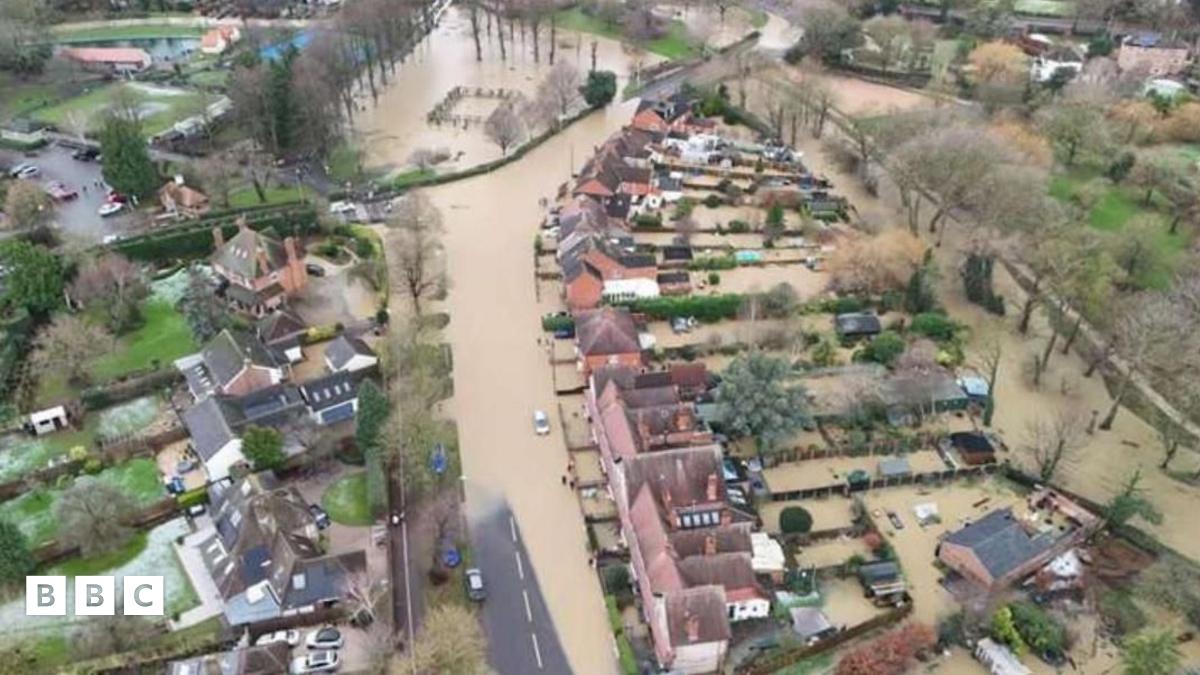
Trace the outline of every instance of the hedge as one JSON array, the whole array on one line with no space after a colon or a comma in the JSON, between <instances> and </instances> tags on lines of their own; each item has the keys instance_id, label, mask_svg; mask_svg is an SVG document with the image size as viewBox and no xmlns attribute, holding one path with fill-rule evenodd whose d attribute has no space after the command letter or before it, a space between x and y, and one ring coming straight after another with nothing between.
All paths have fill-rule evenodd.
<instances>
[{"instance_id":1,"label":"hedge","mask_svg":"<svg viewBox=\"0 0 1200 675\"><path fill-rule=\"evenodd\" d=\"M544 331L551 332L562 330L568 330L574 328L575 322L573 317L569 315L555 314L548 314L542 317L542 327Z\"/></svg>"},{"instance_id":2,"label":"hedge","mask_svg":"<svg viewBox=\"0 0 1200 675\"><path fill-rule=\"evenodd\" d=\"M200 487L182 493L176 496L176 500L180 509L186 509L201 504L207 503L208 499L208 495L206 487Z\"/></svg>"},{"instance_id":3,"label":"hedge","mask_svg":"<svg viewBox=\"0 0 1200 675\"><path fill-rule=\"evenodd\" d=\"M802 507L796 506L791 506L783 509L780 514L779 519L779 526L781 531L785 534L802 534L810 531L813 524L813 520L811 515L807 510Z\"/></svg>"},{"instance_id":4,"label":"hedge","mask_svg":"<svg viewBox=\"0 0 1200 675\"><path fill-rule=\"evenodd\" d=\"M738 263L736 258L732 253L719 256L705 256L693 259L689 264L688 268L693 271L724 270L734 269L738 267Z\"/></svg>"},{"instance_id":5,"label":"hedge","mask_svg":"<svg viewBox=\"0 0 1200 675\"><path fill-rule=\"evenodd\" d=\"M167 260L200 258L209 255L216 248L212 233L214 228L220 227L226 239L237 233L237 220L244 217L247 226L257 231L270 228L282 236L303 235L316 231L317 217L315 209L310 206L271 207L232 211L202 219L166 230L151 233L117 242L108 248L131 259L154 262Z\"/></svg>"},{"instance_id":6,"label":"hedge","mask_svg":"<svg viewBox=\"0 0 1200 675\"><path fill-rule=\"evenodd\" d=\"M631 311L645 314L654 319L666 320L678 317L694 317L699 321L711 323L736 317L742 305L743 297L738 293L706 296L661 297L637 300L627 304Z\"/></svg>"}]
</instances>

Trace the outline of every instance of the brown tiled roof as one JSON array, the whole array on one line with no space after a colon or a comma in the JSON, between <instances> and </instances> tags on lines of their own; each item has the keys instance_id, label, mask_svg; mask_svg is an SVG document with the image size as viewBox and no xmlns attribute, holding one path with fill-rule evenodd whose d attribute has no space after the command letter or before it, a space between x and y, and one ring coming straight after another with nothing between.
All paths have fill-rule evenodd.
<instances>
[{"instance_id":1,"label":"brown tiled roof","mask_svg":"<svg viewBox=\"0 0 1200 675\"><path fill-rule=\"evenodd\" d=\"M663 593L685 589L685 583L670 545L669 536L650 487L643 485L634 498L629 511L629 515L636 540L652 590L656 593Z\"/></svg>"},{"instance_id":2,"label":"brown tiled roof","mask_svg":"<svg viewBox=\"0 0 1200 675\"><path fill-rule=\"evenodd\" d=\"M603 308L581 312L576 318L577 337L580 350L586 356L597 356L636 353L641 351L636 328L631 315L626 308Z\"/></svg>"},{"instance_id":3,"label":"brown tiled roof","mask_svg":"<svg viewBox=\"0 0 1200 675\"><path fill-rule=\"evenodd\" d=\"M679 562L680 571L689 586L719 585L725 589L727 595L740 590L751 590L755 596L766 597L755 577L748 552L731 552L712 555L699 555L687 557Z\"/></svg>"},{"instance_id":4,"label":"brown tiled roof","mask_svg":"<svg viewBox=\"0 0 1200 675\"><path fill-rule=\"evenodd\" d=\"M670 536L672 547L680 558L685 558L704 554L710 537L718 553L752 553L752 547L750 535L744 526L720 526L718 527L697 529L673 532Z\"/></svg>"},{"instance_id":5,"label":"brown tiled roof","mask_svg":"<svg viewBox=\"0 0 1200 675\"><path fill-rule=\"evenodd\" d=\"M637 456L624 460L626 480L630 494L636 494L643 484L651 485L658 500L663 503L667 494L673 507L678 508L710 503L707 493L710 476L717 475L717 501L724 501L725 493L721 461L721 449L716 444L666 450Z\"/></svg>"},{"instance_id":6,"label":"brown tiled roof","mask_svg":"<svg viewBox=\"0 0 1200 675\"><path fill-rule=\"evenodd\" d=\"M665 599L666 618L669 632L670 642L674 646L729 640L731 636L730 628L726 615L726 596L721 586L704 586L668 594Z\"/></svg>"},{"instance_id":7,"label":"brown tiled roof","mask_svg":"<svg viewBox=\"0 0 1200 675\"><path fill-rule=\"evenodd\" d=\"M702 363L683 363L669 365L668 372L670 373L672 384L682 387L702 387L707 385L708 381L708 373L706 364Z\"/></svg>"}]
</instances>

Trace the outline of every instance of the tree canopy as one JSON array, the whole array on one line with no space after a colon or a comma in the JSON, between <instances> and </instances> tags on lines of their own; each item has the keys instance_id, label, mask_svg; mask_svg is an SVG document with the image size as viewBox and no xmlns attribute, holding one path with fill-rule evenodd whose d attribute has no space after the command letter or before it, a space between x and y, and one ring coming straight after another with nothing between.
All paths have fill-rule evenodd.
<instances>
[{"instance_id":1,"label":"tree canopy","mask_svg":"<svg viewBox=\"0 0 1200 675\"><path fill-rule=\"evenodd\" d=\"M100 135L104 180L117 191L140 198L153 194L159 186L158 173L149 155L141 123L134 113L112 112L106 116Z\"/></svg>"},{"instance_id":2,"label":"tree canopy","mask_svg":"<svg viewBox=\"0 0 1200 675\"><path fill-rule=\"evenodd\" d=\"M809 420L808 404L804 387L793 380L791 369L786 360L753 351L734 360L724 372L718 399L725 407L725 422L730 432L735 436L755 438L760 452L770 452L776 444L789 436Z\"/></svg>"},{"instance_id":3,"label":"tree canopy","mask_svg":"<svg viewBox=\"0 0 1200 675\"><path fill-rule=\"evenodd\" d=\"M251 425L247 427L242 436L242 453L251 463L254 471L272 470L278 468L286 458L283 452L283 438L281 432L272 428Z\"/></svg>"},{"instance_id":4,"label":"tree canopy","mask_svg":"<svg viewBox=\"0 0 1200 675\"><path fill-rule=\"evenodd\" d=\"M0 303L24 308L35 314L46 314L61 306L63 300L64 272L60 258L44 247L21 240L10 240L0 244L0 265L7 269L4 292L0 299Z\"/></svg>"},{"instance_id":5,"label":"tree canopy","mask_svg":"<svg viewBox=\"0 0 1200 675\"><path fill-rule=\"evenodd\" d=\"M29 549L29 543L26 537L16 525L6 520L0 519L0 586L20 580L34 569L36 564Z\"/></svg>"},{"instance_id":6,"label":"tree canopy","mask_svg":"<svg viewBox=\"0 0 1200 675\"><path fill-rule=\"evenodd\" d=\"M595 108L603 107L613 100L617 92L617 82L615 73L607 70L599 71L594 70L589 72L581 91L585 101L590 107Z\"/></svg>"}]
</instances>

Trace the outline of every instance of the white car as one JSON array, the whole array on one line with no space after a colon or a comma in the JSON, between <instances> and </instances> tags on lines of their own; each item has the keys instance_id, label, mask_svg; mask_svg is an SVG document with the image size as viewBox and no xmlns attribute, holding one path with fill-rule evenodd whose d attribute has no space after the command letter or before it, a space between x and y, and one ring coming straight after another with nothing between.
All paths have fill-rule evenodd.
<instances>
[{"instance_id":1,"label":"white car","mask_svg":"<svg viewBox=\"0 0 1200 675\"><path fill-rule=\"evenodd\" d=\"M344 643L344 638L338 629L330 626L327 626L311 632L306 637L305 642L306 646L310 649L332 650L341 648Z\"/></svg>"},{"instance_id":2,"label":"white car","mask_svg":"<svg viewBox=\"0 0 1200 675\"><path fill-rule=\"evenodd\" d=\"M334 672L339 668L339 657L337 651L313 651L304 656L293 659L290 668L291 675L300 675L309 673Z\"/></svg>"},{"instance_id":3,"label":"white car","mask_svg":"<svg viewBox=\"0 0 1200 675\"><path fill-rule=\"evenodd\" d=\"M278 643L285 643L293 647L298 645L300 636L298 630L282 630L262 635L256 640L255 645L260 646L268 645Z\"/></svg>"},{"instance_id":4,"label":"white car","mask_svg":"<svg viewBox=\"0 0 1200 675\"><path fill-rule=\"evenodd\" d=\"M10 177L27 179L40 175L40 170L37 166L27 163L22 163L12 168L9 173Z\"/></svg>"},{"instance_id":5,"label":"white car","mask_svg":"<svg viewBox=\"0 0 1200 675\"><path fill-rule=\"evenodd\" d=\"M354 215L357 209L353 203L345 201L335 201L330 203L329 210L332 215Z\"/></svg>"},{"instance_id":6,"label":"white car","mask_svg":"<svg viewBox=\"0 0 1200 675\"><path fill-rule=\"evenodd\" d=\"M550 431L550 422L546 413L541 410L535 410L533 418L535 433L539 435L547 435Z\"/></svg>"},{"instance_id":7,"label":"white car","mask_svg":"<svg viewBox=\"0 0 1200 675\"><path fill-rule=\"evenodd\" d=\"M98 208L97 213L102 217L108 217L120 213L125 207L124 203L114 202L106 202Z\"/></svg>"}]
</instances>

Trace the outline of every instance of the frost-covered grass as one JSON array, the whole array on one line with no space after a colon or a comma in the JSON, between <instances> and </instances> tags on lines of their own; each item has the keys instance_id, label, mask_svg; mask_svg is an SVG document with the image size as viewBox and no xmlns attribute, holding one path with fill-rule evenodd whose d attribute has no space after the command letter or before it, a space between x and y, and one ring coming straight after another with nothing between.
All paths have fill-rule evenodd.
<instances>
[{"instance_id":1,"label":"frost-covered grass","mask_svg":"<svg viewBox=\"0 0 1200 675\"><path fill-rule=\"evenodd\" d=\"M128 435L143 429L154 421L162 407L162 403L159 397L151 395L139 398L105 409L97 413L96 433L100 439L113 439Z\"/></svg>"},{"instance_id":2,"label":"frost-covered grass","mask_svg":"<svg viewBox=\"0 0 1200 675\"><path fill-rule=\"evenodd\" d=\"M71 448L77 446L90 447L96 436L96 418L90 417L85 420L83 429L63 431L40 437L33 437L22 434L12 434L0 436L0 482L10 481L20 477L32 470L45 467L51 459L66 455Z\"/></svg>"},{"instance_id":3,"label":"frost-covered grass","mask_svg":"<svg viewBox=\"0 0 1200 675\"><path fill-rule=\"evenodd\" d=\"M180 518L163 524L142 535L145 544L141 551L131 559L100 569L98 565L88 565L86 560L71 561L49 568L44 574L77 574L80 569L99 574L116 576L118 593L122 587L122 579L127 575L163 575L166 598L165 607L167 617L199 605L199 599L176 556L172 544L176 538L189 532L185 521ZM85 625L87 618L63 617L26 617L23 594L18 593L16 597L0 605L0 654L12 648L19 642L36 651L39 645L57 638L68 638L79 628ZM73 606L73 585L68 582L67 595L68 606Z\"/></svg>"}]
</instances>

